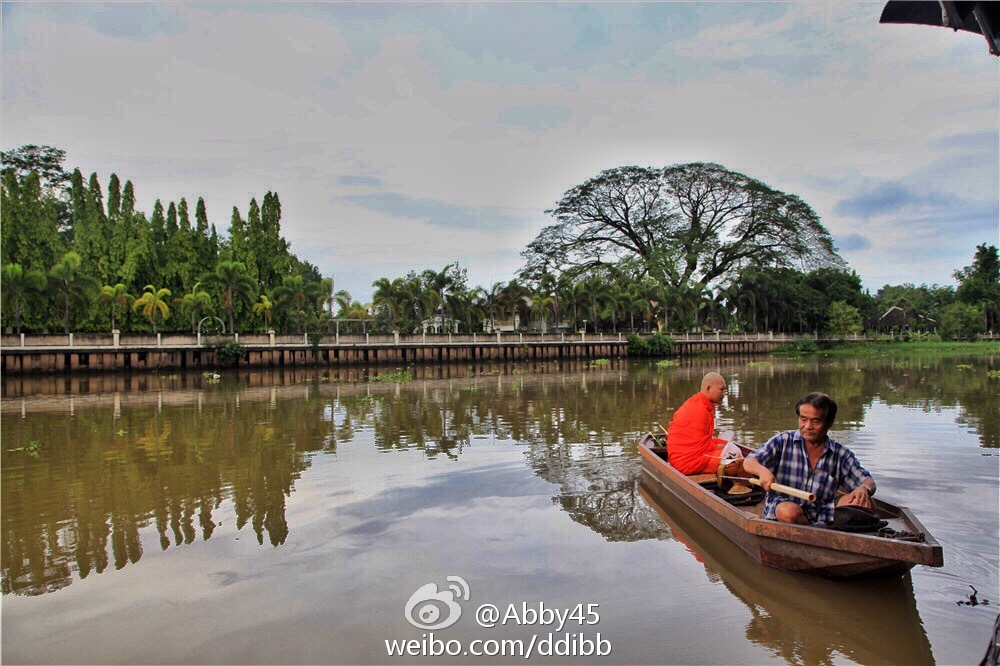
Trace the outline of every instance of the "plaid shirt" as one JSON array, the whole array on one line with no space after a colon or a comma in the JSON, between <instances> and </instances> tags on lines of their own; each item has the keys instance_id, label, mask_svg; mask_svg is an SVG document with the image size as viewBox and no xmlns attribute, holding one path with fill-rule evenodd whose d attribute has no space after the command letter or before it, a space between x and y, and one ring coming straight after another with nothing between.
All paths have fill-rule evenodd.
<instances>
[{"instance_id":1,"label":"plaid shirt","mask_svg":"<svg viewBox=\"0 0 1000 666\"><path fill-rule=\"evenodd\" d=\"M782 501L792 501L802 506L806 517L812 523L824 523L834 518L834 501L837 490L842 486L848 491L854 490L866 478L871 478L869 472L861 466L853 453L840 443L827 437L824 451L815 467L811 468L803 437L798 429L780 433L749 455L774 473L776 482L817 494L817 499L815 503L769 491L765 499L764 518L775 520L775 508Z\"/></svg>"}]
</instances>

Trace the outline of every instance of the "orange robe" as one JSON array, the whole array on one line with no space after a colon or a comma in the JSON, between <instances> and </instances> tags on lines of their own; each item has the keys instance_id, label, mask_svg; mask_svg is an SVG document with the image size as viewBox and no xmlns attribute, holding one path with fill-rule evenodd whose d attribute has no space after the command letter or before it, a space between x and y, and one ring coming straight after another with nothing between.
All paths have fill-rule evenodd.
<instances>
[{"instance_id":1,"label":"orange robe","mask_svg":"<svg viewBox=\"0 0 1000 666\"><path fill-rule=\"evenodd\" d=\"M700 391L687 400L674 414L668 429L667 446L669 463L682 474L714 473L717 469L721 455L721 450L727 444L725 440L713 437L715 426L715 405Z\"/></svg>"}]
</instances>

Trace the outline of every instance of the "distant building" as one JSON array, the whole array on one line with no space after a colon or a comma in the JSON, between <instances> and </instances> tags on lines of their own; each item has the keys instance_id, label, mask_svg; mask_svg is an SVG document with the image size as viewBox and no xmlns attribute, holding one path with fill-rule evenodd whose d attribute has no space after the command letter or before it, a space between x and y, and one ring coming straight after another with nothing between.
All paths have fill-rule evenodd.
<instances>
[{"instance_id":1,"label":"distant building","mask_svg":"<svg viewBox=\"0 0 1000 666\"><path fill-rule=\"evenodd\" d=\"M459 325L459 321L448 315L442 315L438 314L421 321L421 326L423 334L430 333L434 334L451 333L458 333Z\"/></svg>"}]
</instances>

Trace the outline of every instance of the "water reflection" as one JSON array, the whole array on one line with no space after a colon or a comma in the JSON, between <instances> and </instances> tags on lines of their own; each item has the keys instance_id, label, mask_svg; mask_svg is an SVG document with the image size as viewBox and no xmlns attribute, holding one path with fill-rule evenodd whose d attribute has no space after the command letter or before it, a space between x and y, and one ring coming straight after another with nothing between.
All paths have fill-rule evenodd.
<instances>
[{"instance_id":1,"label":"water reflection","mask_svg":"<svg viewBox=\"0 0 1000 666\"><path fill-rule=\"evenodd\" d=\"M831 664L846 657L857 663L934 664L931 647L917 609L910 576L898 580L859 584L833 583L780 572L760 565L691 511L655 480L644 474L639 485L642 496L670 527L672 533L704 566L709 580L723 585L746 606L751 616L746 628L746 637L789 663L802 664Z\"/></svg>"},{"instance_id":2,"label":"water reflection","mask_svg":"<svg viewBox=\"0 0 1000 666\"><path fill-rule=\"evenodd\" d=\"M791 427L792 404L805 391L821 388L833 394L841 405L840 429L858 428L874 401L935 411L957 408L959 425L977 434L982 447L1000 447L998 381L986 378L997 359L872 359L837 363L776 361L750 366L744 360L703 359L665 370L648 363L541 363L532 365L416 366L415 381L405 384L369 383L365 369L345 368L339 374L310 369L231 374L219 382L197 374L75 377L4 378L2 404L2 592L32 595L57 590L80 578L137 563L151 544L142 542L141 531L152 526L160 549L212 538L223 503L231 504L238 530L249 525L259 544L282 545L289 535L285 504L315 455L331 455L365 431L383 453L418 450L428 459L456 459L479 439L499 438L523 443L526 461L535 474L559 488L553 499L574 520L613 542L666 537L667 531L638 495L636 437L661 422L692 393L705 370L717 368L731 378L732 391L719 418L720 427L735 429L744 442L761 442L775 432ZM32 442L42 444L35 454L12 450Z\"/></svg>"}]
</instances>

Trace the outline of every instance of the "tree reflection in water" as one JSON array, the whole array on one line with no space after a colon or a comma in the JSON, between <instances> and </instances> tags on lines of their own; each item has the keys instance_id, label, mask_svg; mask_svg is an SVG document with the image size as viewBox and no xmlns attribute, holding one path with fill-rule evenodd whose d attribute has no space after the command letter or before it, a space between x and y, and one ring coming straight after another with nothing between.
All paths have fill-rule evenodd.
<instances>
[{"instance_id":1,"label":"tree reflection in water","mask_svg":"<svg viewBox=\"0 0 1000 666\"><path fill-rule=\"evenodd\" d=\"M797 396L819 387L833 394L841 406L838 428L857 429L874 400L931 410L957 407L961 424L977 434L983 447L1000 447L1000 401L996 400L997 381L987 379L987 370L998 365L997 359L871 359L833 363L773 360L766 366L747 366L747 359L702 359L664 370L645 362L614 361L609 365L551 362L528 365L418 366L411 368L416 380L406 384L368 383L363 367L329 371L310 369L236 373L213 385L199 375L4 378L1 431L4 444L2 471L3 592L31 595L59 589L78 577L138 563L144 551L139 532L153 525L161 549L211 538L218 524L212 514L231 501L238 530L249 524L260 544L282 545L287 538L286 501L314 454L332 454L362 431L370 432L379 451L419 450L428 458L456 459L478 438L520 442L531 470L560 489L553 500L573 519L614 542L669 538L667 529L637 493L640 468L634 444L639 434L669 421L670 413L695 391L703 372L717 369L730 378L731 392L717 425L737 432L742 441L759 443L777 431L792 427L789 415ZM34 439L45 444L37 457L8 450Z\"/></svg>"}]
</instances>

